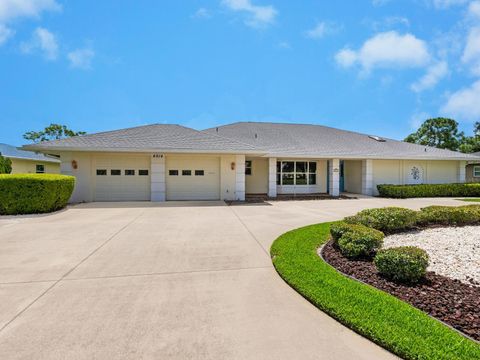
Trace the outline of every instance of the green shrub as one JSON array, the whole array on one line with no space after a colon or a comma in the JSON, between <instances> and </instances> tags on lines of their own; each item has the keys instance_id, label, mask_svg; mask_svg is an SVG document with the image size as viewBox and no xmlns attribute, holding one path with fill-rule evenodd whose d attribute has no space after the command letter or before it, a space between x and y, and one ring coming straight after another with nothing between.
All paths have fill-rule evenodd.
<instances>
[{"instance_id":1,"label":"green shrub","mask_svg":"<svg viewBox=\"0 0 480 360\"><path fill-rule=\"evenodd\" d=\"M377 185L380 197L399 198L433 197L476 197L480 196L480 183L452 183L450 184L429 184L407 185L388 185L390 184Z\"/></svg>"},{"instance_id":2,"label":"green shrub","mask_svg":"<svg viewBox=\"0 0 480 360\"><path fill-rule=\"evenodd\" d=\"M335 243L338 243L338 241L345 233L350 232L356 230L361 230L365 227L362 225L354 224L350 224L342 221L341 222L337 222L332 224L330 228L330 233L332 238Z\"/></svg>"},{"instance_id":3,"label":"green shrub","mask_svg":"<svg viewBox=\"0 0 480 360\"><path fill-rule=\"evenodd\" d=\"M379 230L385 233L392 233L408 229L414 227L416 223L417 212L409 209L394 207L386 207L384 208L368 209L361 211L355 215L344 219L345 222L353 224L359 224Z\"/></svg>"},{"instance_id":4,"label":"green shrub","mask_svg":"<svg viewBox=\"0 0 480 360\"><path fill-rule=\"evenodd\" d=\"M353 225L354 227L343 233L343 234L338 240L338 246L342 254L347 257L352 258L368 257L374 254L383 244L384 234L380 231L361 225Z\"/></svg>"},{"instance_id":5,"label":"green shrub","mask_svg":"<svg viewBox=\"0 0 480 360\"><path fill-rule=\"evenodd\" d=\"M70 176L47 174L22 174L8 175L4 174L0 176L0 214L5 215L40 213L51 212L65 207L73 191L75 182L75 178Z\"/></svg>"},{"instance_id":6,"label":"green shrub","mask_svg":"<svg viewBox=\"0 0 480 360\"><path fill-rule=\"evenodd\" d=\"M417 220L418 224L423 225L461 225L476 224L480 223L480 205L468 205L466 206L453 207L447 206L431 206L421 209L418 215Z\"/></svg>"},{"instance_id":7,"label":"green shrub","mask_svg":"<svg viewBox=\"0 0 480 360\"><path fill-rule=\"evenodd\" d=\"M3 157L0 153L0 174L7 174L11 173L12 169L12 163L11 159Z\"/></svg>"},{"instance_id":8,"label":"green shrub","mask_svg":"<svg viewBox=\"0 0 480 360\"><path fill-rule=\"evenodd\" d=\"M379 273L387 278L397 282L410 283L415 283L425 276L429 261L428 254L423 250L417 247L411 246L406 246L400 247L379 250L374 259L374 263Z\"/></svg>"}]
</instances>

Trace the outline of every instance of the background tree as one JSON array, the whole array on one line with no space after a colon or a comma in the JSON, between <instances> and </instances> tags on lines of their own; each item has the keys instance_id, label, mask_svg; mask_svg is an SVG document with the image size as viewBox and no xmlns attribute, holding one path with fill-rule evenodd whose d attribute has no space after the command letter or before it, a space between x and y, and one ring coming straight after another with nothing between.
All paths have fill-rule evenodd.
<instances>
[{"instance_id":1,"label":"background tree","mask_svg":"<svg viewBox=\"0 0 480 360\"><path fill-rule=\"evenodd\" d=\"M6 158L0 155L0 174L7 174L11 173L12 169L12 161L8 158Z\"/></svg>"},{"instance_id":2,"label":"background tree","mask_svg":"<svg viewBox=\"0 0 480 360\"><path fill-rule=\"evenodd\" d=\"M404 141L417 144L452 150L457 151L465 140L464 133L458 130L458 124L455 120L447 118L432 118L434 119L429 119L424 122L417 131L407 136Z\"/></svg>"},{"instance_id":3,"label":"background tree","mask_svg":"<svg viewBox=\"0 0 480 360\"><path fill-rule=\"evenodd\" d=\"M51 123L48 127L38 132L34 131L29 131L23 135L24 139L37 143L38 142L54 140L66 138L75 136L84 135L86 134L86 132L80 131L74 131L68 128L64 125Z\"/></svg>"}]
</instances>

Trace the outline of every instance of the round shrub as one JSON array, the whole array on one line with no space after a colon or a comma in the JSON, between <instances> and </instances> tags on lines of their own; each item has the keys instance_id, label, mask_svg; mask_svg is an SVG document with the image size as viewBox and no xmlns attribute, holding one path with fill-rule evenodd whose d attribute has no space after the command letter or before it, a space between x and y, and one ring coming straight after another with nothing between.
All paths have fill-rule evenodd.
<instances>
[{"instance_id":1,"label":"round shrub","mask_svg":"<svg viewBox=\"0 0 480 360\"><path fill-rule=\"evenodd\" d=\"M352 258L368 257L374 254L379 249L382 247L383 243L384 234L380 231L360 225L357 225L355 228L345 232L338 240L338 246L342 254L347 257Z\"/></svg>"},{"instance_id":2,"label":"round shrub","mask_svg":"<svg viewBox=\"0 0 480 360\"><path fill-rule=\"evenodd\" d=\"M417 247L411 246L406 246L400 247L379 250L374 259L374 263L379 273L385 277L394 281L404 283L415 283L425 276L429 261L428 254L423 250Z\"/></svg>"},{"instance_id":3,"label":"round shrub","mask_svg":"<svg viewBox=\"0 0 480 360\"><path fill-rule=\"evenodd\" d=\"M338 243L338 241L345 233L350 232L356 230L361 230L365 228L363 225L355 224L351 224L341 221L342 222L337 222L332 224L330 227L330 233L334 243Z\"/></svg>"},{"instance_id":4,"label":"round shrub","mask_svg":"<svg viewBox=\"0 0 480 360\"><path fill-rule=\"evenodd\" d=\"M466 206L453 207L447 206L431 206L424 208L419 212L417 222L421 225L457 225L480 224L480 205L468 205Z\"/></svg>"},{"instance_id":5,"label":"round shrub","mask_svg":"<svg viewBox=\"0 0 480 360\"><path fill-rule=\"evenodd\" d=\"M359 224L379 230L385 233L392 233L405 230L415 226L417 218L417 212L409 209L394 207L386 207L384 208L366 209L353 216L348 217L344 219L345 222L353 224Z\"/></svg>"},{"instance_id":6,"label":"round shrub","mask_svg":"<svg viewBox=\"0 0 480 360\"><path fill-rule=\"evenodd\" d=\"M7 215L41 213L51 212L65 207L73 191L75 182L75 178L70 176L47 174L17 174L13 175L2 174L0 177L0 215Z\"/></svg>"}]
</instances>

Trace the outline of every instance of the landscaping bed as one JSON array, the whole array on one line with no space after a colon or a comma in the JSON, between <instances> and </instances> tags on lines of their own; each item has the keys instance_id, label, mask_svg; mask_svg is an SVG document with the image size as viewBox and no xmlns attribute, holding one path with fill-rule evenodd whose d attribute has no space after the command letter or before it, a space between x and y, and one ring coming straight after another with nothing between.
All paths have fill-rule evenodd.
<instances>
[{"instance_id":1,"label":"landscaping bed","mask_svg":"<svg viewBox=\"0 0 480 360\"><path fill-rule=\"evenodd\" d=\"M458 280L436 274L428 271L425 278L413 286L394 282L381 277L371 259L349 259L343 256L331 240L324 246L321 254L325 261L341 272L352 277L389 293L459 330L474 339L480 340L480 287L463 283Z\"/></svg>"}]
</instances>

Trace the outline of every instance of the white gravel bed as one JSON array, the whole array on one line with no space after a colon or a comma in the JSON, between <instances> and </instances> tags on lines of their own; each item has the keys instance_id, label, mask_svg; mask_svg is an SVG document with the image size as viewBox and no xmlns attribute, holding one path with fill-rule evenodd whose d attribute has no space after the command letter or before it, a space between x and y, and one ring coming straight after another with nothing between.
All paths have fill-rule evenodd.
<instances>
[{"instance_id":1,"label":"white gravel bed","mask_svg":"<svg viewBox=\"0 0 480 360\"><path fill-rule=\"evenodd\" d=\"M428 270L436 272L437 274L461 280L462 282L469 283L475 282L480 283L480 226L466 226L464 227L455 227L435 228L398 234L385 237L384 242L384 248L403 246L416 246L426 251L430 258L430 264Z\"/></svg>"}]
</instances>

